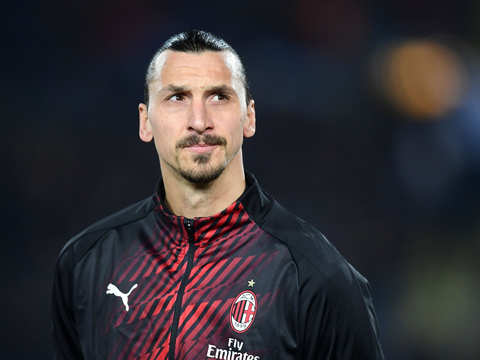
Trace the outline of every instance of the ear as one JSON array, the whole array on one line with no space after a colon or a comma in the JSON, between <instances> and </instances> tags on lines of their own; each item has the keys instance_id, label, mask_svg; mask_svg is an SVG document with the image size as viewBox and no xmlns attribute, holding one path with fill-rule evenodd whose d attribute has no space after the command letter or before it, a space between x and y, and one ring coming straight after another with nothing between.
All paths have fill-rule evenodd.
<instances>
[{"instance_id":1,"label":"ear","mask_svg":"<svg viewBox=\"0 0 480 360\"><path fill-rule=\"evenodd\" d=\"M255 134L256 126L255 105L254 100L250 100L249 104L247 106L247 110L246 119L243 125L243 134L245 138L247 138L251 137Z\"/></svg>"},{"instance_id":2,"label":"ear","mask_svg":"<svg viewBox=\"0 0 480 360\"><path fill-rule=\"evenodd\" d=\"M145 142L149 142L153 139L153 135L151 126L150 122L148 118L148 109L146 105L142 103L140 103L138 107L139 113L139 136L141 140Z\"/></svg>"}]
</instances>

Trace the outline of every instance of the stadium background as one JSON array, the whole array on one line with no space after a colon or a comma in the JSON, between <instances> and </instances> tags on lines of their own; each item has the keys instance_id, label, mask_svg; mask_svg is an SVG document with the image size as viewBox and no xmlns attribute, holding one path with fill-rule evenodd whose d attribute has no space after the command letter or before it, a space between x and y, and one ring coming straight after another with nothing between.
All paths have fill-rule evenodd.
<instances>
[{"instance_id":1,"label":"stadium background","mask_svg":"<svg viewBox=\"0 0 480 360\"><path fill-rule=\"evenodd\" d=\"M272 194L295 213L318 226L356 268L369 278L375 298L385 353L392 360L480 359L479 255L480 243L480 2L417 0L374 1L330 0L207 2L192 1L176 2L110 0L106 1L20 1L3 4L5 32L2 56L2 154L4 158L2 221L5 235L2 256L2 359L51 358L49 306L53 266L59 250L70 237L94 221L150 194L160 173L153 145L141 143L137 135L137 104L142 99L144 71L153 53L168 36L194 27L222 35L243 57L256 103L258 133L245 144L246 165Z\"/></svg>"}]
</instances>

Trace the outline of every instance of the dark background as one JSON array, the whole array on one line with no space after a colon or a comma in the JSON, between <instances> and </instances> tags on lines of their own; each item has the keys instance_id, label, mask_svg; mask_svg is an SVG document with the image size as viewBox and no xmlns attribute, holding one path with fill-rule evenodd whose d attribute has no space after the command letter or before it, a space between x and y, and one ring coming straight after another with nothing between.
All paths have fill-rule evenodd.
<instances>
[{"instance_id":1,"label":"dark background","mask_svg":"<svg viewBox=\"0 0 480 360\"><path fill-rule=\"evenodd\" d=\"M49 310L53 268L57 254L68 239L92 222L151 194L160 173L154 146L138 140L137 104L142 100L144 72L153 54L171 34L197 27L223 36L241 55L247 70L257 109L257 135L244 143L245 167L255 173L265 189L298 215L318 226L360 272L370 280L380 323L382 343L388 359L480 359L479 261L480 237L480 2L412 0L358 2L354 0L244 1L133 2L120 0L114 1L39 2L21 1L2 5L6 28L1 59L3 126L1 146L4 160L2 218L6 251L2 251L3 294L0 301L5 317L1 327L2 359L51 358Z\"/></svg>"}]
</instances>

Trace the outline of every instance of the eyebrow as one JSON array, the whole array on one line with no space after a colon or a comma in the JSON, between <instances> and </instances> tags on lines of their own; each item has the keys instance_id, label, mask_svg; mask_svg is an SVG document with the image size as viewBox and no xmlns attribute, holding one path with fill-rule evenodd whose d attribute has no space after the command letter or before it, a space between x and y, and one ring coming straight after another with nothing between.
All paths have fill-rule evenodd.
<instances>
[{"instance_id":1,"label":"eyebrow","mask_svg":"<svg viewBox=\"0 0 480 360\"><path fill-rule=\"evenodd\" d=\"M209 92L216 92L231 93L235 93L234 89L232 87L225 85L219 85L217 86L212 86L207 88L206 91ZM179 86L171 84L161 89L159 92L163 92L165 91L175 93L181 93L189 91L187 87L183 86Z\"/></svg>"},{"instance_id":2,"label":"eyebrow","mask_svg":"<svg viewBox=\"0 0 480 360\"><path fill-rule=\"evenodd\" d=\"M208 92L212 92L229 93L235 93L234 89L232 87L225 85L222 85L218 86L213 86L207 89Z\"/></svg>"},{"instance_id":3,"label":"eyebrow","mask_svg":"<svg viewBox=\"0 0 480 360\"><path fill-rule=\"evenodd\" d=\"M161 89L160 88L160 92L166 91L171 92L186 92L187 90L187 88L183 86L178 86L171 84L167 86Z\"/></svg>"}]
</instances>

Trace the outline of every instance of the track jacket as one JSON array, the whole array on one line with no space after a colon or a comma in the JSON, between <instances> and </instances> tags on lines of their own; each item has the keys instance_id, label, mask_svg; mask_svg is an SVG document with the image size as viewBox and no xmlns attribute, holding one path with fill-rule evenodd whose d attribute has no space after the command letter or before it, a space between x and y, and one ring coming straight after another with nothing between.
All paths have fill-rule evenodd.
<instances>
[{"instance_id":1,"label":"track jacket","mask_svg":"<svg viewBox=\"0 0 480 360\"><path fill-rule=\"evenodd\" d=\"M317 229L290 213L263 191L254 177L246 173L247 187L240 198L223 211L210 217L190 219L172 214L164 204L163 183L154 195L94 224L70 240L61 251L56 266L52 299L53 333L57 359L217 359L230 360L299 359L364 360L384 359L378 339L376 318L367 280L350 265Z\"/></svg>"}]
</instances>

